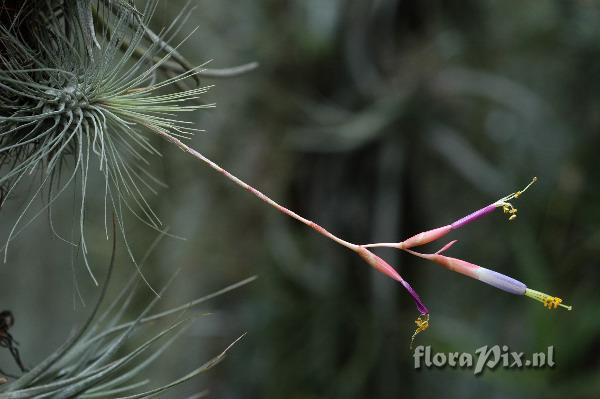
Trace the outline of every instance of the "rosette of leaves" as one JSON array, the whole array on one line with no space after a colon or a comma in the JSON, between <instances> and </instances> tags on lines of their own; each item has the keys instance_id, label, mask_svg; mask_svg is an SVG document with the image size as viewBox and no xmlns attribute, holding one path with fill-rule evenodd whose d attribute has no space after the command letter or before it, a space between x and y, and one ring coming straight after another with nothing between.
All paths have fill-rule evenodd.
<instances>
[{"instance_id":1,"label":"rosette of leaves","mask_svg":"<svg viewBox=\"0 0 600 399\"><path fill-rule=\"evenodd\" d=\"M210 87L200 85L199 76L219 77L243 72L254 65L223 71L192 67L170 43L190 16L189 3L168 27L156 34L148 26L155 9L158 1L147 1L143 10L137 10L132 2L109 0L34 0L16 1L0 0L0 209L18 187L29 181L33 188L9 234L4 249L5 262L10 242L37 216L47 210L53 232L60 238L79 248L89 273L96 282L88 260L86 237L86 201L89 196L88 179L92 172L100 173L104 180L104 215L107 236L111 212L115 215L120 233L125 237L124 212L128 211L148 226L161 230L161 220L145 198L162 184L148 171L152 157L161 156L151 137L156 131L186 140L197 130L178 115L213 106L201 102L201 97ZM72 238L62 238L52 222L52 204L66 193L73 193L77 202L78 228ZM32 205L37 198L45 198L43 209L34 211ZM125 238L125 244L134 264L135 260Z\"/></svg>"}]
</instances>

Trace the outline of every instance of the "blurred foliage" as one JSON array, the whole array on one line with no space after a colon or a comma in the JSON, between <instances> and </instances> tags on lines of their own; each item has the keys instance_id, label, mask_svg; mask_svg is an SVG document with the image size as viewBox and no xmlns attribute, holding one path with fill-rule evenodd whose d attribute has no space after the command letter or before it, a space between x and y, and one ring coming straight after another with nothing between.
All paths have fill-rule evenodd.
<instances>
[{"instance_id":1,"label":"blurred foliage","mask_svg":"<svg viewBox=\"0 0 600 399\"><path fill-rule=\"evenodd\" d=\"M537 303L510 295L397 252L380 251L420 293L432 312L431 328L416 340L439 351L473 351L484 345L506 344L513 350L534 353L555 345L557 367L543 370L496 370L475 378L471 369L415 370L408 345L416 313L410 297L396 283L365 267L357 258L296 223L286 219L167 144L157 141L165 155L162 178L171 186L152 200L173 233L188 239L163 241L144 269L158 287L180 266L185 268L163 299L176 304L256 273L261 277L251 287L220 298L212 307L217 312L192 326L152 377L166 382L190 369L247 329L248 335L215 370L178 391L176 397L210 388L214 398L366 398L427 397L596 398L600 392L600 300L597 293L600 234L600 169L595 158L600 147L600 91L595 87L600 63L600 3L593 1L410 1L388 0L349 1L201 0L188 24L199 29L180 51L197 64L213 59L211 66L224 67L256 60L262 65L256 72L233 80L217 81L209 102L217 101L217 110L197 114L197 124L209 133L195 137L193 146L284 204L353 242L394 241L449 222L516 189L536 174L541 182L519 202L520 217L510 225L500 214L491 216L453 235L459 241L450 254L511 275L533 288L561 296L575 311L549 313ZM75 320L81 320L87 309L72 313L71 258L63 244L50 237L43 219L25 233L0 271L0 303L16 315L15 333L26 363L32 364L63 341ZM160 5L155 27L165 26L184 2L171 0ZM138 254L153 241L156 233L130 223ZM92 256L102 260L110 250L98 227ZM75 260L74 268L83 290L93 295L94 289ZM55 212L67 219L73 210L66 204ZM8 355L0 353L0 365L11 364ZM123 253L122 274L130 273Z\"/></svg>"}]
</instances>

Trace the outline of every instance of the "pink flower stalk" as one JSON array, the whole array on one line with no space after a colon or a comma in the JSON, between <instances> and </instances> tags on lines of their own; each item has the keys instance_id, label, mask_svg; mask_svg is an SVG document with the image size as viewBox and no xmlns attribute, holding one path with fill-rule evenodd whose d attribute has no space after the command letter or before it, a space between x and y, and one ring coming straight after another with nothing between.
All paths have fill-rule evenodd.
<instances>
[{"instance_id":1,"label":"pink flower stalk","mask_svg":"<svg viewBox=\"0 0 600 399\"><path fill-rule=\"evenodd\" d=\"M364 245L364 247L389 247L403 250L426 244L437 240L452 231L460 228L472 222L477 220L486 215L501 207L506 215L508 213L510 222L517 217L517 210L508 200L516 199L526 191L531 185L537 181L537 177L534 177L530 183L523 189L508 195L491 204L484 207L448 225L419 233L403 241L395 243L377 243Z\"/></svg>"},{"instance_id":2,"label":"pink flower stalk","mask_svg":"<svg viewBox=\"0 0 600 399\"><path fill-rule=\"evenodd\" d=\"M544 306L550 309L555 309L559 306L572 311L572 306L562 304L562 299L537 291L529 289L525 284L513 278L497 272L457 258L450 257L440 254L456 243L456 240L449 243L436 253L430 254L424 254L408 249L404 250L414 255L434 262L446 268L483 282L496 288L515 295L523 295L542 302Z\"/></svg>"},{"instance_id":3,"label":"pink flower stalk","mask_svg":"<svg viewBox=\"0 0 600 399\"><path fill-rule=\"evenodd\" d=\"M371 266L375 269L398 282L408 291L415 303L420 314L415 321L417 327L411 339L411 347L416 335L429 327L429 311L415 290L400 275L396 270L380 257L374 254L367 247L390 247L404 250L414 255L431 260L443 266L514 294L525 295L543 302L546 307L553 308L560 306L570 309L572 308L562 304L560 299L540 292L528 289L524 284L507 276L458 259L447 257L440 254L454 243L453 241L435 254L423 254L410 250L410 248L432 242L459 228L492 212L497 208L502 207L505 213L509 214L509 220L515 219L517 210L509 201L517 198L531 186L538 178L534 178L524 189L508 195L495 202L448 225L421 233L399 243L382 243L363 245L359 245L343 240L316 223L301 216L276 202L263 193L232 174L194 149L184 143L172 134L155 125L145 123L145 126L193 157L202 162L270 206L287 216L297 220L324 236L356 253Z\"/></svg>"}]
</instances>

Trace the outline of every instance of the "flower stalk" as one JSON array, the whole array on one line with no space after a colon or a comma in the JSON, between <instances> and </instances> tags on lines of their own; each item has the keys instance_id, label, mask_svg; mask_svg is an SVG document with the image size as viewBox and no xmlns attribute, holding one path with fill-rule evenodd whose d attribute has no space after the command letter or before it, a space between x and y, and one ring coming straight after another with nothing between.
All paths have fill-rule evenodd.
<instances>
[{"instance_id":1,"label":"flower stalk","mask_svg":"<svg viewBox=\"0 0 600 399\"><path fill-rule=\"evenodd\" d=\"M451 247L457 240L450 242L437 252L433 254L425 254L412 250L411 248L433 242L458 229L500 208L509 216L509 222L516 218L517 210L509 201L518 198L537 181L537 177L533 178L529 184L522 189L508 195L448 225L417 234L404 241L396 243L379 243L363 245L358 245L345 240L335 235L315 222L305 218L278 203L257 189L232 174L222 167L199 152L184 143L178 138L166 131L156 126L146 124L145 126L193 157L207 165L224 176L229 180L280 212L306 225L325 237L356 253L373 268L400 283L407 291L415 303L420 315L415 319L416 329L411 339L411 349L416 335L426 330L429 326L430 315L427 307L409 283L405 281L397 271L383 259L372 252L368 248L381 247L389 247L399 249L418 257L430 260L448 269L465 275L512 294L526 296L541 301L549 310L561 307L569 310L573 307L562 304L562 299L530 289L523 283L508 276L463 260L442 255L442 253Z\"/></svg>"}]
</instances>

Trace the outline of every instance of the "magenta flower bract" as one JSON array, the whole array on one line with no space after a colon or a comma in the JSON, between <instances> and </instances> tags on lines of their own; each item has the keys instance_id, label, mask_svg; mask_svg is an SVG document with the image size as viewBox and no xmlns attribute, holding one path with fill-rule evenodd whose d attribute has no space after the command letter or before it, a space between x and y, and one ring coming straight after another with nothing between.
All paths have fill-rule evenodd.
<instances>
[{"instance_id":1,"label":"magenta flower bract","mask_svg":"<svg viewBox=\"0 0 600 399\"><path fill-rule=\"evenodd\" d=\"M419 296L409 283L404 280L395 269L384 260L367 249L363 247L359 247L356 251L367 263L377 270L391 278L401 283L409 293L413 299L419 312L423 315L425 315L429 313L428 309Z\"/></svg>"}]
</instances>

